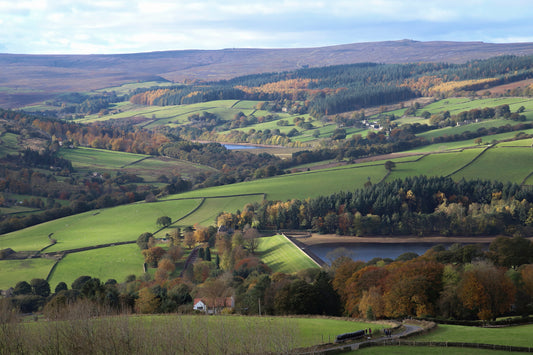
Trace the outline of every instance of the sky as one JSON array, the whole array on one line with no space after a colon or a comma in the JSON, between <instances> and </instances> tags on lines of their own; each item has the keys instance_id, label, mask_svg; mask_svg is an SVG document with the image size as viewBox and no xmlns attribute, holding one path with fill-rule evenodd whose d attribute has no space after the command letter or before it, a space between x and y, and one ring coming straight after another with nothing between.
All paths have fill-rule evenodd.
<instances>
[{"instance_id":1,"label":"sky","mask_svg":"<svg viewBox=\"0 0 533 355\"><path fill-rule=\"evenodd\" d=\"M314 47L363 42L409 39L420 41L480 41L494 43L533 42L533 1L529 0L326 0L113 0L0 0L0 53L53 54L109 54L191 49L256 48L289 48Z\"/></svg>"}]
</instances>

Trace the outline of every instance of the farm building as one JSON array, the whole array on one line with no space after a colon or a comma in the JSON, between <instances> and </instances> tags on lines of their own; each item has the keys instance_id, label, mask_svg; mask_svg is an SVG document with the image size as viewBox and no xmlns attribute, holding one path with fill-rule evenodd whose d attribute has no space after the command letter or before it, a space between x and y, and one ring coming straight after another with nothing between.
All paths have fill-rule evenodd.
<instances>
[{"instance_id":1,"label":"farm building","mask_svg":"<svg viewBox=\"0 0 533 355\"><path fill-rule=\"evenodd\" d=\"M194 303L193 309L197 311L202 311L208 314L216 314L226 308L234 308L235 304L233 297L227 297L225 298L222 297L214 299L202 298L198 298L194 299Z\"/></svg>"}]
</instances>

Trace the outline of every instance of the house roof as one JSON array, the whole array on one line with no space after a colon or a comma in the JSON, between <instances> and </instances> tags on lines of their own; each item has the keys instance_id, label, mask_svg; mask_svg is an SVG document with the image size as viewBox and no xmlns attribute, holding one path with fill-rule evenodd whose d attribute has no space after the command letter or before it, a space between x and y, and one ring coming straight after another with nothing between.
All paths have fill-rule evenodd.
<instances>
[{"instance_id":1,"label":"house roof","mask_svg":"<svg viewBox=\"0 0 533 355\"><path fill-rule=\"evenodd\" d=\"M205 305L210 308L217 307L232 307L234 306L234 302L233 297L229 297L223 298L224 297L220 297L213 300L214 299L204 298L196 298L194 299L194 303L195 307L199 302L201 302Z\"/></svg>"}]
</instances>

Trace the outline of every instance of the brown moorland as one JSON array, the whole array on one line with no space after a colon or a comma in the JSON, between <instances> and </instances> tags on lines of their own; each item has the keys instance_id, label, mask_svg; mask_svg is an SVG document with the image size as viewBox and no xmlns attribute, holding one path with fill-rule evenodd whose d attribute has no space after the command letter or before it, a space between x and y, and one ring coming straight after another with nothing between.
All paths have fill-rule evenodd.
<instances>
[{"instance_id":1,"label":"brown moorland","mask_svg":"<svg viewBox=\"0 0 533 355\"><path fill-rule=\"evenodd\" d=\"M167 80L175 82L184 82L188 80L217 80L255 73L285 71L301 68L365 62L393 63L432 62L462 63L474 59L483 59L504 54L525 55L533 54L533 43L512 43L500 44L477 42L449 42L441 41L423 42L408 40L360 43L314 48L274 49L251 49L240 48L213 50L186 50L110 55L44 55L0 54L0 107L13 108L42 101L62 92L80 92L120 85L129 82L156 80Z\"/></svg>"}]
</instances>

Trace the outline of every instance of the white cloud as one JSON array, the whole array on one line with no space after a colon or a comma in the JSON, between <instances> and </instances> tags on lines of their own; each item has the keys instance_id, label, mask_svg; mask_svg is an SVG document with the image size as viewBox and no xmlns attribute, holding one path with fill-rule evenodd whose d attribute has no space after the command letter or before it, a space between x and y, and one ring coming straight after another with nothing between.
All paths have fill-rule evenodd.
<instances>
[{"instance_id":1,"label":"white cloud","mask_svg":"<svg viewBox=\"0 0 533 355\"><path fill-rule=\"evenodd\" d=\"M508 0L504 3L496 0L409 0L308 0L255 0L198 0L194 1L170 0L0 0L0 38L6 51L32 53L110 53L192 48L213 49L232 47L271 47L312 46L366 41L408 38L420 40L480 40L498 42L507 42L517 39L531 40L533 29L530 19L533 12L528 0Z\"/></svg>"}]
</instances>

